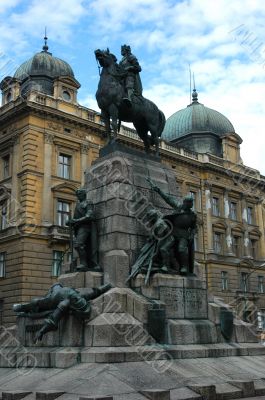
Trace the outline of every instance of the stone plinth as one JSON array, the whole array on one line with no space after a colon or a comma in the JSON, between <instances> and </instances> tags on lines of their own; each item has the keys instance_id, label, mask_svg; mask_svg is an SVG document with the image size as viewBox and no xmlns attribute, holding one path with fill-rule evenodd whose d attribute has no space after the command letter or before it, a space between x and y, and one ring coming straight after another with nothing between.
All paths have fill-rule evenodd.
<instances>
[{"instance_id":1,"label":"stone plinth","mask_svg":"<svg viewBox=\"0 0 265 400\"><path fill-rule=\"evenodd\" d=\"M59 324L59 328L55 331L51 331L44 335L42 341L35 344L34 341L34 337L36 333L41 327L44 321L44 318L36 319L21 317L17 318L17 325L18 329L17 331L18 339L21 344L26 347L67 347L71 346L75 347L83 345L83 337L84 323L73 316L69 315L67 319L63 318Z\"/></svg>"},{"instance_id":2,"label":"stone plinth","mask_svg":"<svg viewBox=\"0 0 265 400\"><path fill-rule=\"evenodd\" d=\"M76 289L83 288L89 288L98 287L103 284L103 273L101 272L92 271L89 271L85 272L75 272L63 274L58 277L58 282L59 282L65 287L71 287Z\"/></svg>"},{"instance_id":3,"label":"stone plinth","mask_svg":"<svg viewBox=\"0 0 265 400\"><path fill-rule=\"evenodd\" d=\"M107 146L101 154L103 154L86 172L86 186L88 194L88 198L92 200L95 206L96 222L98 231L99 249L99 264L104 270L104 282L110 282L117 287L124 287L128 286L127 280L130 270L150 232L150 228L145 219L146 213L151 207L155 207L166 214L171 213L171 209L158 194L151 190L146 178L149 177L163 190L178 197L174 172L158 160L136 151L132 152L124 146L113 147Z\"/></svg>"},{"instance_id":4,"label":"stone plinth","mask_svg":"<svg viewBox=\"0 0 265 400\"><path fill-rule=\"evenodd\" d=\"M151 299L159 300L165 304L166 310L166 317L172 319L207 319L208 315L207 294L205 283L194 277L183 277L178 275L154 274L151 278L150 283L147 287L144 282L146 276L139 274L133 281L132 286L137 292Z\"/></svg>"},{"instance_id":5,"label":"stone plinth","mask_svg":"<svg viewBox=\"0 0 265 400\"><path fill-rule=\"evenodd\" d=\"M127 313L103 313L93 320L86 323L85 330L85 347L105 347L112 346L110 347L125 346L141 346L150 344L154 342L153 338L149 335L148 331L144 329L143 324Z\"/></svg>"},{"instance_id":6,"label":"stone plinth","mask_svg":"<svg viewBox=\"0 0 265 400\"><path fill-rule=\"evenodd\" d=\"M185 345L192 344L202 344L217 343L217 332L216 327L211 321L199 319L201 320L176 319L178 320L169 319L167 328L168 330L168 335L167 340L169 344Z\"/></svg>"}]
</instances>

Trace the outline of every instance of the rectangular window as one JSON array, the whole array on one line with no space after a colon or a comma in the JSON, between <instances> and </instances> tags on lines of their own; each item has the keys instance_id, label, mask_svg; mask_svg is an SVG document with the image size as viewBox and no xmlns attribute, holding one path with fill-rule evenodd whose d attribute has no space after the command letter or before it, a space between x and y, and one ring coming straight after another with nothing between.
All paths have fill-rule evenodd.
<instances>
[{"instance_id":1,"label":"rectangular window","mask_svg":"<svg viewBox=\"0 0 265 400\"><path fill-rule=\"evenodd\" d=\"M253 224L254 222L254 218L253 207L248 206L247 209L247 220L248 224Z\"/></svg>"},{"instance_id":2,"label":"rectangular window","mask_svg":"<svg viewBox=\"0 0 265 400\"><path fill-rule=\"evenodd\" d=\"M215 232L214 231L213 239L214 251L219 254L222 254L223 252L223 235L221 233Z\"/></svg>"},{"instance_id":3,"label":"rectangular window","mask_svg":"<svg viewBox=\"0 0 265 400\"><path fill-rule=\"evenodd\" d=\"M7 212L8 214L7 207L7 203L5 200L0 206L0 230L3 230L7 228L8 224L8 220L7 219L8 217Z\"/></svg>"},{"instance_id":4,"label":"rectangular window","mask_svg":"<svg viewBox=\"0 0 265 400\"><path fill-rule=\"evenodd\" d=\"M5 179L9 177L10 175L10 157L9 155L5 155L7 156L3 157L3 179Z\"/></svg>"},{"instance_id":5,"label":"rectangular window","mask_svg":"<svg viewBox=\"0 0 265 400\"><path fill-rule=\"evenodd\" d=\"M65 252L54 250L53 253L52 274L52 276L56 277L60 275L61 273L61 266L63 261L64 253Z\"/></svg>"},{"instance_id":6,"label":"rectangular window","mask_svg":"<svg viewBox=\"0 0 265 400\"><path fill-rule=\"evenodd\" d=\"M228 272L226 271L221 271L221 280L222 290L228 290Z\"/></svg>"},{"instance_id":7,"label":"rectangular window","mask_svg":"<svg viewBox=\"0 0 265 400\"><path fill-rule=\"evenodd\" d=\"M238 236L232 236L232 250L234 254L238 257L241 257L241 238Z\"/></svg>"},{"instance_id":8,"label":"rectangular window","mask_svg":"<svg viewBox=\"0 0 265 400\"><path fill-rule=\"evenodd\" d=\"M215 197L213 197L212 200L212 212L214 216L220 216L219 200L219 198Z\"/></svg>"},{"instance_id":9,"label":"rectangular window","mask_svg":"<svg viewBox=\"0 0 265 400\"><path fill-rule=\"evenodd\" d=\"M6 269L6 254L5 252L1 252L0 255L0 278L1 278L5 277Z\"/></svg>"},{"instance_id":10,"label":"rectangular window","mask_svg":"<svg viewBox=\"0 0 265 400\"><path fill-rule=\"evenodd\" d=\"M62 200L58 200L57 205L57 224L60 226L64 226L66 225L66 221L68 221L70 217L70 203Z\"/></svg>"},{"instance_id":11,"label":"rectangular window","mask_svg":"<svg viewBox=\"0 0 265 400\"><path fill-rule=\"evenodd\" d=\"M264 293L264 276L258 276L258 292L260 293Z\"/></svg>"},{"instance_id":12,"label":"rectangular window","mask_svg":"<svg viewBox=\"0 0 265 400\"><path fill-rule=\"evenodd\" d=\"M59 168L58 175L61 177L66 179L70 179L71 175L71 159L72 157L68 155L60 153L59 158Z\"/></svg>"},{"instance_id":13,"label":"rectangular window","mask_svg":"<svg viewBox=\"0 0 265 400\"><path fill-rule=\"evenodd\" d=\"M237 220L237 204L236 202L232 202L231 200L230 205L230 218L234 220Z\"/></svg>"},{"instance_id":14,"label":"rectangular window","mask_svg":"<svg viewBox=\"0 0 265 400\"><path fill-rule=\"evenodd\" d=\"M245 272L241 272L240 277L240 289L245 292L249 291L248 290L249 284L249 274Z\"/></svg>"},{"instance_id":15,"label":"rectangular window","mask_svg":"<svg viewBox=\"0 0 265 400\"><path fill-rule=\"evenodd\" d=\"M250 252L251 258L252 256L255 260L257 257L257 240L254 239L250 239Z\"/></svg>"}]
</instances>

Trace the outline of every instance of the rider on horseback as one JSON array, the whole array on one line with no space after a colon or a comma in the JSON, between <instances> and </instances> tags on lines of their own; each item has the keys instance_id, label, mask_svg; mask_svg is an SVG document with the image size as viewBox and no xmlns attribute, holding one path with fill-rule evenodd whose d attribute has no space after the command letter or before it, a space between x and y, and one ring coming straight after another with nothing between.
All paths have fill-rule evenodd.
<instances>
[{"instance_id":1,"label":"rider on horseback","mask_svg":"<svg viewBox=\"0 0 265 400\"><path fill-rule=\"evenodd\" d=\"M140 77L139 72L141 72L141 67L137 59L131 52L131 48L127 45L123 45L121 48L121 54L123 57L119 64L122 68L127 73L125 79L125 88L127 95L123 100L129 108L131 107L132 95L134 94L142 97L142 85Z\"/></svg>"}]
</instances>

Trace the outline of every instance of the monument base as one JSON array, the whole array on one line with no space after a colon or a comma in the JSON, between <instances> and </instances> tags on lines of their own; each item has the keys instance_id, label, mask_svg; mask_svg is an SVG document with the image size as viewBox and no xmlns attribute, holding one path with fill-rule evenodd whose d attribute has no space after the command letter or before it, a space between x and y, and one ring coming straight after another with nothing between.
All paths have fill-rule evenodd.
<instances>
[{"instance_id":1,"label":"monument base","mask_svg":"<svg viewBox=\"0 0 265 400\"><path fill-rule=\"evenodd\" d=\"M149 285L145 285L145 275L139 274L132 282L132 287L139 293L148 298L159 300L165 304L166 314L166 318L177 319L207 319L208 315L207 292L205 283L195 277L183 277L178 275L174 275L157 273L151 276Z\"/></svg>"}]
</instances>

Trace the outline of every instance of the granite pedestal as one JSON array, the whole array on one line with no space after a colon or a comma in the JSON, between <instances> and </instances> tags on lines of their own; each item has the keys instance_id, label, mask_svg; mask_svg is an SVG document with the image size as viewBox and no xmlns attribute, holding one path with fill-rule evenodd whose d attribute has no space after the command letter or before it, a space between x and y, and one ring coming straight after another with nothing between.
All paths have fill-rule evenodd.
<instances>
[{"instance_id":1,"label":"granite pedestal","mask_svg":"<svg viewBox=\"0 0 265 400\"><path fill-rule=\"evenodd\" d=\"M145 153L133 152L124 146L106 148L102 157L98 158L92 166L85 172L85 186L87 190L87 197L92 200L95 206L96 219L98 228L99 248L99 262L104 271L104 280L111 283L116 287L128 287L127 279L130 271L130 267L134 262L150 231L146 217L146 213L149 209L154 207L166 214L171 212L171 209L159 195L150 189L150 185L145 178L150 177L161 189L173 195L178 196L174 172L169 168L153 157L148 157Z\"/></svg>"}]
</instances>

